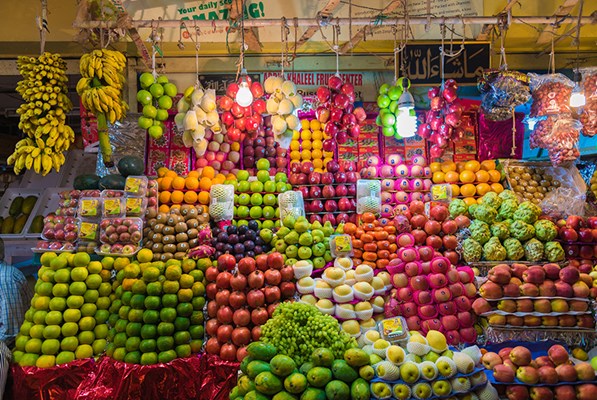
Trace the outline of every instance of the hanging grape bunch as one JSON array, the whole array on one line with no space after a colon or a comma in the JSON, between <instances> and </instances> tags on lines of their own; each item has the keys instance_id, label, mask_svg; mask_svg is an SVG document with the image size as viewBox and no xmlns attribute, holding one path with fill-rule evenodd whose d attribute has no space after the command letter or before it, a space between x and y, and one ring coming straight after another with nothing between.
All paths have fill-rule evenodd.
<instances>
[{"instance_id":1,"label":"hanging grape bunch","mask_svg":"<svg viewBox=\"0 0 597 400\"><path fill-rule=\"evenodd\" d=\"M361 107L354 107L355 98L355 94L353 85L349 83L344 83L339 76L334 75L330 77L327 86L320 86L317 91L319 105L316 111L316 116L320 123L325 124L324 132L331 138L323 141L323 150L329 152L335 151L337 144L343 144L347 142L349 138L357 139L360 133L361 127L366 118L366 111Z\"/></svg>"},{"instance_id":2,"label":"hanging grape bunch","mask_svg":"<svg viewBox=\"0 0 597 400\"><path fill-rule=\"evenodd\" d=\"M455 139L462 135L462 131L458 129L461 123L461 119L463 108L458 100L457 93L458 86L456 81L452 79L448 79L439 87L430 88L428 92L428 96L430 100L430 110L426 111L425 122L418 127L418 135L426 139L433 143L430 149L430 154L432 158L437 158L442 157L450 141Z\"/></svg>"}]
</instances>

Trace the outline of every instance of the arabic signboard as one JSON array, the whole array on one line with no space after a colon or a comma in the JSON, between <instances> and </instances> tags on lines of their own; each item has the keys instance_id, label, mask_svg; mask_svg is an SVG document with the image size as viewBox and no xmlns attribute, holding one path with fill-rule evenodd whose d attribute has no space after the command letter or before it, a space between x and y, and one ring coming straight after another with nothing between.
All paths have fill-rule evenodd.
<instances>
[{"instance_id":1,"label":"arabic signboard","mask_svg":"<svg viewBox=\"0 0 597 400\"><path fill-rule=\"evenodd\" d=\"M400 63L404 63L406 74L410 78L412 84L439 84L442 80L442 72L444 79L454 79L460 84L476 84L479 77L481 77L483 70L490 67L490 60L491 56L489 43L468 43L464 45L464 49L460 51L460 45L454 45L451 51L454 53L459 52L454 56L444 56L443 72L442 70L441 53L440 51L441 43L433 43L431 44L417 44L407 45L405 49L400 53L401 58Z\"/></svg>"},{"instance_id":2,"label":"arabic signboard","mask_svg":"<svg viewBox=\"0 0 597 400\"><path fill-rule=\"evenodd\" d=\"M198 77L200 82L204 89L213 89L216 91L216 95L224 95L229 84L237 81L237 77L236 74L203 74ZM260 74L249 74L249 76L252 80L258 82L262 80Z\"/></svg>"}]
</instances>

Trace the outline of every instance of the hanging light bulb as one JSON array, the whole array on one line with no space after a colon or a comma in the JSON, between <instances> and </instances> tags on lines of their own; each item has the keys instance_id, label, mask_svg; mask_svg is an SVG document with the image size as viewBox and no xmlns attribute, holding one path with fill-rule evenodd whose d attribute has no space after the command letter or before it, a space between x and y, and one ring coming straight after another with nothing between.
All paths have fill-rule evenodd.
<instances>
[{"instance_id":1,"label":"hanging light bulb","mask_svg":"<svg viewBox=\"0 0 597 400\"><path fill-rule=\"evenodd\" d=\"M410 81L406 78L400 78L399 81L403 89L403 92L398 101L398 106L399 112L395 124L396 130L401 137L411 137L415 136L417 128L417 121L416 114L414 110L414 99L408 90L410 86Z\"/></svg>"},{"instance_id":2,"label":"hanging light bulb","mask_svg":"<svg viewBox=\"0 0 597 400\"><path fill-rule=\"evenodd\" d=\"M250 89L249 84L247 78L247 71L243 68L241 71L239 86L239 89L236 95L235 99L238 104L243 107L246 107L252 104L253 100L253 95Z\"/></svg>"},{"instance_id":3,"label":"hanging light bulb","mask_svg":"<svg viewBox=\"0 0 597 400\"><path fill-rule=\"evenodd\" d=\"M580 77L580 73L577 71L574 76L575 85L570 98L570 107L576 108L585 106L586 102L586 98L583 90L580 84L581 79Z\"/></svg>"}]
</instances>

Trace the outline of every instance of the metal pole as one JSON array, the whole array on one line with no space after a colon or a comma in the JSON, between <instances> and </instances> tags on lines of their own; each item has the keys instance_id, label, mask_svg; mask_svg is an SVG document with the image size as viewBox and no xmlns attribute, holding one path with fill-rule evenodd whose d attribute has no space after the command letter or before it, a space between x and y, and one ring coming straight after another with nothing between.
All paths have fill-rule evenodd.
<instances>
[{"instance_id":1,"label":"metal pole","mask_svg":"<svg viewBox=\"0 0 597 400\"><path fill-rule=\"evenodd\" d=\"M470 16L472 17L408 17L408 25L443 24L449 25L474 24L496 24L500 23L500 17ZM597 13L579 18L574 16L512 16L511 23L536 24L562 24L571 22L592 25L597 23ZM298 26L310 26L345 25L362 26L373 25L375 20L367 18L331 18L327 19L307 18L300 18L296 20ZM210 29L231 27L228 20L192 20L197 27ZM249 19L244 22L245 28L275 26L279 26L280 19ZM84 29L103 27L117 27L114 23L110 24L105 22L95 20L75 23L73 27ZM153 20L133 20L130 27L139 28L151 28ZM406 18L385 18L382 23L386 25L407 25ZM175 28L180 28L181 20L160 20L160 27Z\"/></svg>"}]
</instances>

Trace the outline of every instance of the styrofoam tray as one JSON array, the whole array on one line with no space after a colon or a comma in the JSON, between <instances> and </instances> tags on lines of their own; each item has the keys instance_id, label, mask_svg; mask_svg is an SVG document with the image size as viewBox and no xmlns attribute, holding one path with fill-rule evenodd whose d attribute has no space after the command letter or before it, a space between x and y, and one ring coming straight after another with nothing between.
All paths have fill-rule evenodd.
<instances>
[{"instance_id":1,"label":"styrofoam tray","mask_svg":"<svg viewBox=\"0 0 597 400\"><path fill-rule=\"evenodd\" d=\"M8 188L0 200L0 217L7 217L9 209L14 199L19 196L26 198L27 196L34 195L38 197L35 205L25 224L21 233L17 234L0 234L0 238L5 239L19 239L24 238L32 219L37 215L39 206L41 203L42 191L38 189L18 188Z\"/></svg>"},{"instance_id":2,"label":"styrofoam tray","mask_svg":"<svg viewBox=\"0 0 597 400\"><path fill-rule=\"evenodd\" d=\"M40 187L68 187L72 189L75 177L82 174L95 174L96 170L97 154L86 153L82 150L73 148L65 154L66 162L61 168L59 173L54 170L43 177L32 170L27 170L20 183L21 187L31 188ZM43 184L41 181L43 178Z\"/></svg>"},{"instance_id":3,"label":"styrofoam tray","mask_svg":"<svg viewBox=\"0 0 597 400\"><path fill-rule=\"evenodd\" d=\"M46 188L43 192L36 205L37 206L36 215L40 215L45 216L56 211L59 207L60 199L59 193L63 191L72 190L66 186L61 188ZM27 233L34 218L30 218L27 222L24 229L24 236L28 238L37 238L41 237L41 233L37 234L33 233Z\"/></svg>"}]
</instances>

